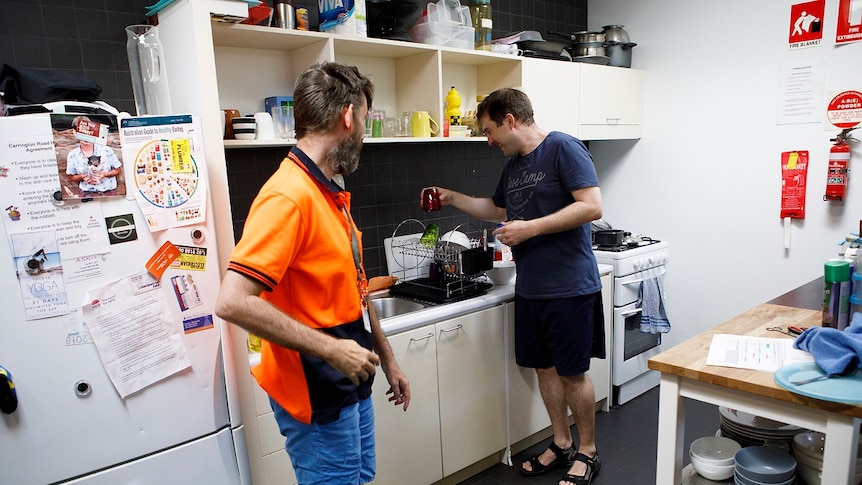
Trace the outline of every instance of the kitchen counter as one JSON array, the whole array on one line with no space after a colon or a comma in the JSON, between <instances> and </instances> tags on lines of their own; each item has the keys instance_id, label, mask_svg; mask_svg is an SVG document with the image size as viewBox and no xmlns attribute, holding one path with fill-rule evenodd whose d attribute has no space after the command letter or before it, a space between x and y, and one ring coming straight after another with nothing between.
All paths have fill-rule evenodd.
<instances>
[{"instance_id":1,"label":"kitchen counter","mask_svg":"<svg viewBox=\"0 0 862 485\"><path fill-rule=\"evenodd\" d=\"M420 310L389 318L381 319L380 323L384 333L388 336L431 324L495 306L513 300L515 293L514 285L495 285L486 294L456 302L431 306ZM608 274L612 271L612 265L598 264L600 276Z\"/></svg>"},{"instance_id":2,"label":"kitchen counter","mask_svg":"<svg viewBox=\"0 0 862 485\"><path fill-rule=\"evenodd\" d=\"M776 338L779 334L767 331L767 327L795 325L802 327L820 326L821 314L820 309L801 308L784 304L764 303L729 320L650 359L648 367L661 372L657 469L657 485L681 484L685 405L684 397L731 408L778 421L826 433L823 484L851 484L862 416L862 406L818 400L790 392L776 383L771 372L706 365L706 360L713 334L729 334ZM787 302L813 301L809 295L817 286L817 280L772 301Z\"/></svg>"}]
</instances>

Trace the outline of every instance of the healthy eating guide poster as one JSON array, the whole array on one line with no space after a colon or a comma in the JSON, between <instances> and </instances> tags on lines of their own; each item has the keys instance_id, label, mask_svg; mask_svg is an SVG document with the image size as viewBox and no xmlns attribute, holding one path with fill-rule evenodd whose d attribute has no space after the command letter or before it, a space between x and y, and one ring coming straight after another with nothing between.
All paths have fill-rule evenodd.
<instances>
[{"instance_id":1,"label":"healthy eating guide poster","mask_svg":"<svg viewBox=\"0 0 862 485\"><path fill-rule=\"evenodd\" d=\"M206 189L204 157L191 114L125 118L120 121L120 133L128 183L134 190L135 197L151 232L201 223L206 220Z\"/></svg>"}]
</instances>

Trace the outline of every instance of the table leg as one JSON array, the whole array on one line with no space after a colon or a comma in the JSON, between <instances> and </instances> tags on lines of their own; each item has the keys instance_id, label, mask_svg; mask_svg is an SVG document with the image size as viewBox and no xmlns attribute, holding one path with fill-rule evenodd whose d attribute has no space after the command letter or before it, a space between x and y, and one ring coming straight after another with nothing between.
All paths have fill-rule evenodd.
<instances>
[{"instance_id":1,"label":"table leg","mask_svg":"<svg viewBox=\"0 0 862 485\"><path fill-rule=\"evenodd\" d=\"M682 465L685 424L685 401L680 395L680 377L662 373L661 378L659 404L658 435L657 442L656 485L680 485L682 481Z\"/></svg>"},{"instance_id":2,"label":"table leg","mask_svg":"<svg viewBox=\"0 0 862 485\"><path fill-rule=\"evenodd\" d=\"M831 414L827 417L822 480L822 484L854 484L853 480L860 429L860 419L836 414Z\"/></svg>"}]
</instances>

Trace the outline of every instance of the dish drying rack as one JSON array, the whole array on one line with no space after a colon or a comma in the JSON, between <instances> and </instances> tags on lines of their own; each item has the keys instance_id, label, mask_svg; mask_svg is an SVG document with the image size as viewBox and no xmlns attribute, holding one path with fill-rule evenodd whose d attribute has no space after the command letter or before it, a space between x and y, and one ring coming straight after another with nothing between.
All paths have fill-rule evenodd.
<instances>
[{"instance_id":1,"label":"dish drying rack","mask_svg":"<svg viewBox=\"0 0 862 485\"><path fill-rule=\"evenodd\" d=\"M406 223L415 223L421 225L424 233L426 227L424 223L415 219L408 219L401 222L393 232L392 246L393 258L400 268L389 273L399 277L400 282L389 289L391 294L434 303L444 303L471 297L483 293L494 285L487 283L483 273L464 274L460 254L465 249L480 248L483 243L479 230L472 223L461 223L452 232L458 232L463 226L470 226L477 237L468 237L471 248L466 248L450 240L444 241L438 240L434 247L429 247L422 244L418 236L400 240L397 236L399 229ZM440 268L433 270L435 262L440 262Z\"/></svg>"}]
</instances>

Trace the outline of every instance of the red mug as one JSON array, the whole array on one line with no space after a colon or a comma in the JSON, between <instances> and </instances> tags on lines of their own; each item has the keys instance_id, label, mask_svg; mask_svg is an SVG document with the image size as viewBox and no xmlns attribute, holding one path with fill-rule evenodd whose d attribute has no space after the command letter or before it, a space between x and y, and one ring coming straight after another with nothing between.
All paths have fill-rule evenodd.
<instances>
[{"instance_id":1,"label":"red mug","mask_svg":"<svg viewBox=\"0 0 862 485\"><path fill-rule=\"evenodd\" d=\"M428 212L435 211L439 211L441 208L441 204L439 196L439 192L437 188L431 187L423 190L421 202L421 206L424 211Z\"/></svg>"}]
</instances>

